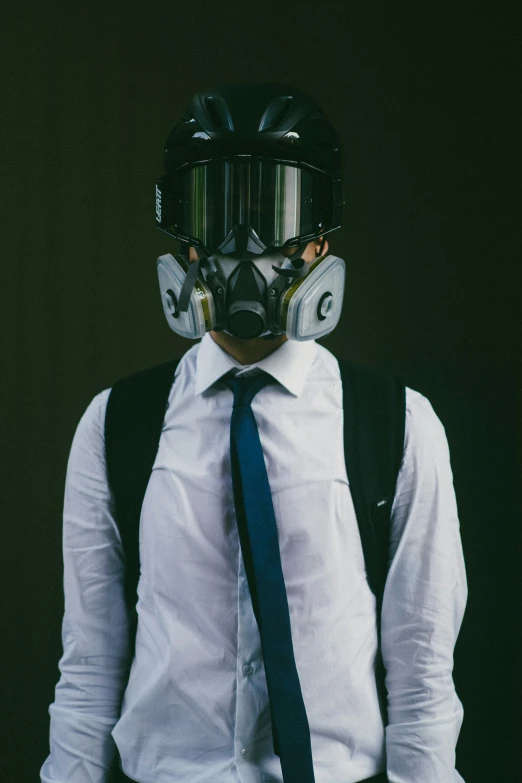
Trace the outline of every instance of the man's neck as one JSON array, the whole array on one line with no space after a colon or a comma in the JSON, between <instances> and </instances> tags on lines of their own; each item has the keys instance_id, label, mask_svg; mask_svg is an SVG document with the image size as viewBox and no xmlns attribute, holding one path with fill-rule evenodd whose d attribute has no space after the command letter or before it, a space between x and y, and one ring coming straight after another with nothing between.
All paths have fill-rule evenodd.
<instances>
[{"instance_id":1,"label":"man's neck","mask_svg":"<svg viewBox=\"0 0 522 783\"><path fill-rule=\"evenodd\" d=\"M248 365L259 361L267 356L275 350L284 342L288 339L286 334L280 335L272 340L265 340L261 338L246 340L234 337L222 331L218 332L211 330L210 334L212 338L219 346L243 365Z\"/></svg>"}]
</instances>

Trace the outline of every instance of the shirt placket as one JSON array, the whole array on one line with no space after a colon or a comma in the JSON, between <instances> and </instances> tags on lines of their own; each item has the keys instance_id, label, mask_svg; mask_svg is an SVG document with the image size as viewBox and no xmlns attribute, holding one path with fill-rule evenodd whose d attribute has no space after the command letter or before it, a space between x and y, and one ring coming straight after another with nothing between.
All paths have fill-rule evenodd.
<instances>
[{"instance_id":1,"label":"shirt placket","mask_svg":"<svg viewBox=\"0 0 522 783\"><path fill-rule=\"evenodd\" d=\"M264 703L268 704L260 638L252 606L248 583L241 552L239 552L238 569L238 610L237 665L236 674L237 682L236 715L234 745L236 763L241 783L262 783L256 762L260 712L263 710Z\"/></svg>"}]
</instances>

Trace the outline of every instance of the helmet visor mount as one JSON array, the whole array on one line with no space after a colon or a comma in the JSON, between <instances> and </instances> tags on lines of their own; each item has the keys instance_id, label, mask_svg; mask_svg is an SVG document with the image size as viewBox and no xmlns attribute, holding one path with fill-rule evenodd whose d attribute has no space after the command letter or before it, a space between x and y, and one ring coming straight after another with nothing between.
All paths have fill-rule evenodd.
<instances>
[{"instance_id":1,"label":"helmet visor mount","mask_svg":"<svg viewBox=\"0 0 522 783\"><path fill-rule=\"evenodd\" d=\"M332 180L326 173L291 164L267 159L236 155L234 158L204 161L163 176L157 184L162 206L157 217L158 227L180 240L212 249L221 249L226 243L227 237L235 226L250 226L265 247L296 246L339 227L336 221L335 195L332 201Z\"/></svg>"}]
</instances>

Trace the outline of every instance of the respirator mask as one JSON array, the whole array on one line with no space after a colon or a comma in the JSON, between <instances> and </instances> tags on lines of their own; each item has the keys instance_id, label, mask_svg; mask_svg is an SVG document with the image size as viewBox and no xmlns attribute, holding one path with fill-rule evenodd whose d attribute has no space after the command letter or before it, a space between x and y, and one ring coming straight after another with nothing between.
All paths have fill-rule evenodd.
<instances>
[{"instance_id":1,"label":"respirator mask","mask_svg":"<svg viewBox=\"0 0 522 783\"><path fill-rule=\"evenodd\" d=\"M185 244L192 243L197 259L190 261L187 253L161 255L156 264L164 313L170 328L183 337L196 340L209 330L223 331L242 339L269 338L285 333L291 339L300 341L320 338L332 331L338 323L341 314L345 280L345 266L342 259L332 254L322 255L308 263L301 256L314 234L314 190L318 190L317 179L308 172L294 166L265 161L230 161L214 161L192 168L178 178L175 190L165 177L156 185L156 211L158 224L164 220L164 204L175 201L179 204L177 232L179 237L181 222L186 236ZM290 256L282 251L286 247L294 248Z\"/></svg>"}]
</instances>

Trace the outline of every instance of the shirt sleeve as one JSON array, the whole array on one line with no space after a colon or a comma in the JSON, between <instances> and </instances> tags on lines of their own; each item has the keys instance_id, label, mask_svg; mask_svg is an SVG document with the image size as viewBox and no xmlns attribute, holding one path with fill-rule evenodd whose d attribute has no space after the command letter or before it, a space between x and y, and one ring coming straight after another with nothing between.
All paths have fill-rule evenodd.
<instances>
[{"instance_id":1,"label":"shirt sleeve","mask_svg":"<svg viewBox=\"0 0 522 783\"><path fill-rule=\"evenodd\" d=\"M55 691L55 700L50 706L50 754L39 772L43 783L105 783L117 751L111 732L119 717L121 699L128 672L129 641L127 633L129 620L124 596L123 577L123 551L106 474L104 439L104 420L109 388L93 399L80 421L74 436L68 461L65 488L63 523L63 546L65 607L62 629L63 655L58 663L61 675Z\"/></svg>"},{"instance_id":2,"label":"shirt sleeve","mask_svg":"<svg viewBox=\"0 0 522 783\"><path fill-rule=\"evenodd\" d=\"M463 779L455 768L455 749L463 718L463 707L456 693L452 676L454 648L463 617L467 596L467 585L449 451L445 430L428 399L418 392L407 388L405 447L392 508L390 565L384 595L381 627L383 660L386 668L389 721L386 731L387 770L390 783L461 783Z\"/></svg>"}]
</instances>

